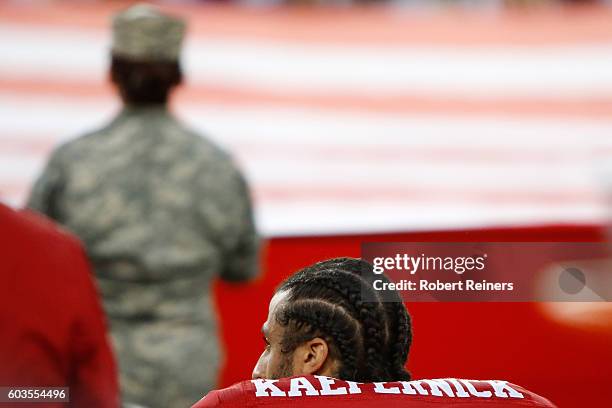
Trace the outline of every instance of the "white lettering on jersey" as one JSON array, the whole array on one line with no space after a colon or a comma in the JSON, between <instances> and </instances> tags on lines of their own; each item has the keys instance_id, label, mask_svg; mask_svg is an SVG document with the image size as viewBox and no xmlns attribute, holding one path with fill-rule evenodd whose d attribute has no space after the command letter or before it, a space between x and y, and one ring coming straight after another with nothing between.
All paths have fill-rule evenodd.
<instances>
[{"instance_id":1,"label":"white lettering on jersey","mask_svg":"<svg viewBox=\"0 0 612 408\"><path fill-rule=\"evenodd\" d=\"M349 385L349 389L348 390L349 394L359 394L362 392L360 388L359 389L359 384L362 384L352 381L347 381L345 382Z\"/></svg>"},{"instance_id":2,"label":"white lettering on jersey","mask_svg":"<svg viewBox=\"0 0 612 408\"><path fill-rule=\"evenodd\" d=\"M502 398L506 398L509 396L513 398L524 398L524 395L510 387L506 381L489 380L491 381L486 381L491 384L494 390L496 396ZM503 391L509 391L507 393Z\"/></svg>"},{"instance_id":3,"label":"white lettering on jersey","mask_svg":"<svg viewBox=\"0 0 612 408\"><path fill-rule=\"evenodd\" d=\"M453 384L456 390L456 397L463 398L469 397L469 395L458 380L452 378L448 378L450 379L445 380Z\"/></svg>"},{"instance_id":4,"label":"white lettering on jersey","mask_svg":"<svg viewBox=\"0 0 612 408\"><path fill-rule=\"evenodd\" d=\"M346 387L339 387L335 389L331 389L331 385L335 385L335 380L324 376L314 375L319 381L321 385L320 395L344 395L348 393Z\"/></svg>"},{"instance_id":5,"label":"white lettering on jersey","mask_svg":"<svg viewBox=\"0 0 612 408\"><path fill-rule=\"evenodd\" d=\"M303 395L301 389L305 390L305 395L310 396L316 396L320 394L315 388L306 378L302 377L291 378L290 387L290 391L286 394L291 397L298 397Z\"/></svg>"},{"instance_id":6,"label":"white lettering on jersey","mask_svg":"<svg viewBox=\"0 0 612 408\"><path fill-rule=\"evenodd\" d=\"M405 381L401 381L402 387L403 385L402 392L403 394L414 395L418 394L421 395L429 395L428 391L424 388L422 386L418 381L407 382Z\"/></svg>"},{"instance_id":7,"label":"white lettering on jersey","mask_svg":"<svg viewBox=\"0 0 612 408\"><path fill-rule=\"evenodd\" d=\"M256 386L256 391L255 395L258 397L270 396L274 396L276 397L281 396L283 397L287 395L285 393L273 384L279 380L256 379L250 381Z\"/></svg>"},{"instance_id":8,"label":"white lettering on jersey","mask_svg":"<svg viewBox=\"0 0 612 408\"><path fill-rule=\"evenodd\" d=\"M500 398L526 398L523 394L510 386L507 381L491 380L480 381L449 378L447 379L426 379L413 381L387 382L374 382L373 392L383 394L428 395L436 397L455 397L464 398L472 396L480 398L490 398L494 396ZM362 383L350 381L343 381L349 386L340 386L334 378L316 375L315 378L320 382L320 387L303 377L290 378L289 392L284 391L275 384L278 380L262 379L250 380L256 387L255 397L288 397L343 395L363 393L361 387ZM488 385L492 390L480 391L476 389L476 382ZM423 386L427 384L427 389Z\"/></svg>"},{"instance_id":9,"label":"white lettering on jersey","mask_svg":"<svg viewBox=\"0 0 612 408\"><path fill-rule=\"evenodd\" d=\"M384 386L388 383L384 382L374 382L374 392L378 393L389 394L397 394L401 393L399 387L393 387L387 388Z\"/></svg>"},{"instance_id":10,"label":"white lettering on jersey","mask_svg":"<svg viewBox=\"0 0 612 408\"><path fill-rule=\"evenodd\" d=\"M449 384L445 381L436 379L430 380L422 380L422 382L428 384L431 390L431 395L438 396L442 396L442 390L449 397L455 397L453 390Z\"/></svg>"},{"instance_id":11,"label":"white lettering on jersey","mask_svg":"<svg viewBox=\"0 0 612 408\"><path fill-rule=\"evenodd\" d=\"M469 380L459 380L460 382L464 384L468 391L472 396L483 398L488 398L492 397L492 392L490 391L478 391L474 386Z\"/></svg>"}]
</instances>

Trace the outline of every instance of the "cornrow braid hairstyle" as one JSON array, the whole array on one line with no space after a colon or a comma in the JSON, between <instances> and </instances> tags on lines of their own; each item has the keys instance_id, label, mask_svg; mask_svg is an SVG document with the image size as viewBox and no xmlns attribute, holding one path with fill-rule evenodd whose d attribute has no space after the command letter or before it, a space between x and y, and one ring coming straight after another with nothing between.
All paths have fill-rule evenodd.
<instances>
[{"instance_id":1,"label":"cornrow braid hairstyle","mask_svg":"<svg viewBox=\"0 0 612 408\"><path fill-rule=\"evenodd\" d=\"M412 324L410 316L400 296L397 291L386 291L384 294L385 298L383 303L386 313L386 319L388 335L388 340L386 356L387 370L394 380L410 381L411 375L405 368L412 340ZM305 273L329 269L342 270L358 275L371 287L374 280L379 279L389 283L388 278L383 274L375 275L371 264L361 259L344 257L322 261L304 269ZM379 295L379 300L383 300Z\"/></svg>"},{"instance_id":2,"label":"cornrow braid hairstyle","mask_svg":"<svg viewBox=\"0 0 612 408\"><path fill-rule=\"evenodd\" d=\"M278 315L278 322L282 325L289 328L291 335L284 338L282 344L284 354L291 351L301 344L315 337L323 337L329 345L331 357L342 362L338 376L342 378L353 379L359 378L360 368L358 362L363 354L363 348L359 341L361 334L358 322L353 318L342 308L323 300L303 299L295 302Z\"/></svg>"},{"instance_id":3,"label":"cornrow braid hairstyle","mask_svg":"<svg viewBox=\"0 0 612 408\"><path fill-rule=\"evenodd\" d=\"M386 363L387 355L388 333L386 311L382 303L361 301L362 291L371 291L375 297L374 289L357 275L346 271L335 269L324 269L314 270L307 268L292 276L279 287L278 291L289 290L287 305L277 313L277 321L282 325L289 328L285 343L287 351L308 340L317 336L323 336L330 345L331 354L340 361L340 379L366 382L377 381L388 381L393 379Z\"/></svg>"}]
</instances>

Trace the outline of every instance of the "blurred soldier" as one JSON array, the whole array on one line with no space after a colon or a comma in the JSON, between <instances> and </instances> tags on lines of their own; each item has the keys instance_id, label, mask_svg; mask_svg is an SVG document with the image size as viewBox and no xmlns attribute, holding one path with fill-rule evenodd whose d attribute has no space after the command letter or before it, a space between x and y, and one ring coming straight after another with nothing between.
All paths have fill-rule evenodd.
<instances>
[{"instance_id":1,"label":"blurred soldier","mask_svg":"<svg viewBox=\"0 0 612 408\"><path fill-rule=\"evenodd\" d=\"M33 213L19 213L0 203L0 334L0 387L22 391L26 387L68 387L70 403L27 403L5 400L6 406L1 401L8 394L0 395L0 406L50 407L118 408L119 396L116 367L106 333L105 320L84 251L78 241L43 217Z\"/></svg>"},{"instance_id":2,"label":"blurred soldier","mask_svg":"<svg viewBox=\"0 0 612 408\"><path fill-rule=\"evenodd\" d=\"M32 192L28 205L60 222L82 238L95 269L109 319L120 367L122 393L125 401L153 407L185 407L197 400L205 390L215 387L221 354L210 284L216 275L227 281L241 281L254 278L257 268L257 242L247 184L229 156L209 141L183 126L166 110L169 93L182 79L179 57L185 26L182 20L163 14L150 6L136 5L115 16L113 26L111 77L124 103L123 111L107 126L57 148Z\"/></svg>"}]
</instances>

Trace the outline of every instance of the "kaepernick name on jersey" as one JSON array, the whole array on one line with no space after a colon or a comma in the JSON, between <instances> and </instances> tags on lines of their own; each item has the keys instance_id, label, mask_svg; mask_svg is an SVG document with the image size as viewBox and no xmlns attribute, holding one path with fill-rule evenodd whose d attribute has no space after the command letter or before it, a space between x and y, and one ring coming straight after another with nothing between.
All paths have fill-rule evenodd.
<instances>
[{"instance_id":1,"label":"kaepernick name on jersey","mask_svg":"<svg viewBox=\"0 0 612 408\"><path fill-rule=\"evenodd\" d=\"M289 390L285 392L275 385L278 380L259 379L251 380L255 387L255 396L260 397L294 397L357 394L362 393L362 387L367 387L368 391L381 394L399 394L431 396L464 397L495 398L524 398L523 394L511 386L507 381L493 380L470 380L449 378L445 379L429 379L412 381L361 383L350 381L343 381L347 386L337 386L335 379L323 376L314 375L318 383L313 384L307 377L291 377Z\"/></svg>"}]
</instances>

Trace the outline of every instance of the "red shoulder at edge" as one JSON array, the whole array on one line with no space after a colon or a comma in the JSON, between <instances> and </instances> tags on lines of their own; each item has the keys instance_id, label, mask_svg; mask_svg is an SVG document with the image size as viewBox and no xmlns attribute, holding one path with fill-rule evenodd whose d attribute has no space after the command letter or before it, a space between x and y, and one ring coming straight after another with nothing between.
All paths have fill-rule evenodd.
<instances>
[{"instance_id":1,"label":"red shoulder at edge","mask_svg":"<svg viewBox=\"0 0 612 408\"><path fill-rule=\"evenodd\" d=\"M62 238L66 241L70 241L80 247L81 243L78 238L60 224L49 218L45 215L27 208L25 208L14 212L16 216L21 217L24 223L28 223L31 228L37 229L40 233L44 233Z\"/></svg>"},{"instance_id":2,"label":"red shoulder at edge","mask_svg":"<svg viewBox=\"0 0 612 408\"><path fill-rule=\"evenodd\" d=\"M69 243L73 246L82 247L80 240L67 230L44 215L28 209L24 209L16 210L0 202L0 218L7 229L16 233L21 237L26 237L35 241L46 238L48 239L47 243L56 242ZM0 237L7 239L9 237Z\"/></svg>"}]
</instances>

